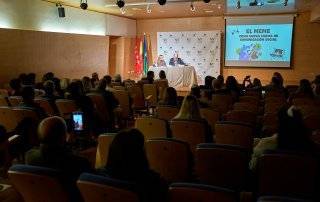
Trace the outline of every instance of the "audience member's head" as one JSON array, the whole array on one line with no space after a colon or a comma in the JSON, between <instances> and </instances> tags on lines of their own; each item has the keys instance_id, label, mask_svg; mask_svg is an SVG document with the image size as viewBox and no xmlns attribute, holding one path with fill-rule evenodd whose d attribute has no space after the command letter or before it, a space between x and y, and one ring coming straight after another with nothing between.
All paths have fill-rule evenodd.
<instances>
[{"instance_id":1,"label":"audience member's head","mask_svg":"<svg viewBox=\"0 0 320 202\"><path fill-rule=\"evenodd\" d=\"M106 90L107 85L107 81L105 79L101 79L98 84L97 89L98 90Z\"/></svg>"},{"instance_id":2,"label":"audience member's head","mask_svg":"<svg viewBox=\"0 0 320 202\"><path fill-rule=\"evenodd\" d=\"M168 87L165 92L165 96L164 100L165 104L172 106L177 106L177 94L176 90L172 87Z\"/></svg>"},{"instance_id":3,"label":"audience member's head","mask_svg":"<svg viewBox=\"0 0 320 202\"><path fill-rule=\"evenodd\" d=\"M31 86L26 86L22 88L21 95L23 99L23 102L26 103L32 103L34 102L35 94L34 88Z\"/></svg>"},{"instance_id":4,"label":"audience member's head","mask_svg":"<svg viewBox=\"0 0 320 202\"><path fill-rule=\"evenodd\" d=\"M68 92L69 92L71 97L73 98L77 98L84 95L82 87L80 84L82 84L80 80L80 83L76 81L72 81L74 82L71 82L68 88Z\"/></svg>"},{"instance_id":5,"label":"audience member's head","mask_svg":"<svg viewBox=\"0 0 320 202\"><path fill-rule=\"evenodd\" d=\"M91 79L87 76L86 76L82 78L82 82L84 89L85 92L90 92L92 89Z\"/></svg>"},{"instance_id":6,"label":"audience member's head","mask_svg":"<svg viewBox=\"0 0 320 202\"><path fill-rule=\"evenodd\" d=\"M112 82L112 77L108 75L106 75L105 77L104 75L104 80L106 80L106 82L107 86L111 86Z\"/></svg>"},{"instance_id":7,"label":"audience member's head","mask_svg":"<svg viewBox=\"0 0 320 202\"><path fill-rule=\"evenodd\" d=\"M224 83L224 76L223 75L219 75L217 78L218 81L219 79L219 81L223 87Z\"/></svg>"},{"instance_id":8,"label":"audience member's head","mask_svg":"<svg viewBox=\"0 0 320 202\"><path fill-rule=\"evenodd\" d=\"M206 76L205 79L205 85L206 87L211 89L212 87L213 77L211 76Z\"/></svg>"},{"instance_id":9,"label":"audience member's head","mask_svg":"<svg viewBox=\"0 0 320 202\"><path fill-rule=\"evenodd\" d=\"M273 77L272 78L271 84L273 88L280 89L282 88L282 83L280 78L275 76Z\"/></svg>"},{"instance_id":10,"label":"audience member's head","mask_svg":"<svg viewBox=\"0 0 320 202\"><path fill-rule=\"evenodd\" d=\"M311 144L308 137L308 131L304 125L303 121L303 117L301 112L293 106L289 108L285 107L281 108L278 113L279 128L278 129L278 145L279 149L286 150L302 151L311 149Z\"/></svg>"},{"instance_id":11,"label":"audience member's head","mask_svg":"<svg viewBox=\"0 0 320 202\"><path fill-rule=\"evenodd\" d=\"M316 85L320 85L320 75L317 75L314 80L313 83Z\"/></svg>"},{"instance_id":12,"label":"audience member's head","mask_svg":"<svg viewBox=\"0 0 320 202\"><path fill-rule=\"evenodd\" d=\"M30 73L28 74L27 74L24 84L25 85L33 85L34 86L36 82L36 74L34 73Z\"/></svg>"},{"instance_id":13,"label":"audience member's head","mask_svg":"<svg viewBox=\"0 0 320 202\"><path fill-rule=\"evenodd\" d=\"M214 90L221 90L223 85L221 82L222 81L218 79L214 79L212 82L212 86Z\"/></svg>"},{"instance_id":14,"label":"audience member's head","mask_svg":"<svg viewBox=\"0 0 320 202\"><path fill-rule=\"evenodd\" d=\"M27 74L23 73L19 75L19 79L22 85L23 83L24 85L25 79L26 81Z\"/></svg>"},{"instance_id":15,"label":"audience member's head","mask_svg":"<svg viewBox=\"0 0 320 202\"><path fill-rule=\"evenodd\" d=\"M282 86L283 88L283 84L284 80L282 76L279 72L274 72L273 75L273 77L277 77L279 80L281 88Z\"/></svg>"},{"instance_id":16,"label":"audience member's head","mask_svg":"<svg viewBox=\"0 0 320 202\"><path fill-rule=\"evenodd\" d=\"M153 83L154 79L155 76L153 71L148 71L147 74L147 80L150 82L148 83Z\"/></svg>"},{"instance_id":17,"label":"audience member's head","mask_svg":"<svg viewBox=\"0 0 320 202\"><path fill-rule=\"evenodd\" d=\"M162 79L166 79L166 74L164 70L161 70L159 73L159 78Z\"/></svg>"},{"instance_id":18,"label":"audience member's head","mask_svg":"<svg viewBox=\"0 0 320 202\"><path fill-rule=\"evenodd\" d=\"M46 73L43 77L43 79L46 79L43 81L49 80L53 80L54 78L54 73L53 72L50 72Z\"/></svg>"},{"instance_id":19,"label":"audience member's head","mask_svg":"<svg viewBox=\"0 0 320 202\"><path fill-rule=\"evenodd\" d=\"M176 119L182 119L197 120L202 119L200 112L200 108L197 100L196 97L192 96L193 95L189 95L184 98L182 105L178 114L175 118Z\"/></svg>"},{"instance_id":20,"label":"audience member's head","mask_svg":"<svg viewBox=\"0 0 320 202\"><path fill-rule=\"evenodd\" d=\"M60 80L60 84L61 90L65 91L66 90L67 90L70 84L70 79L66 78L64 78Z\"/></svg>"},{"instance_id":21,"label":"audience member's head","mask_svg":"<svg viewBox=\"0 0 320 202\"><path fill-rule=\"evenodd\" d=\"M0 125L0 168L5 167L8 162L7 163L8 157L7 159L8 155L7 155L8 153L8 138L6 134L6 130L4 126Z\"/></svg>"},{"instance_id":22,"label":"audience member's head","mask_svg":"<svg viewBox=\"0 0 320 202\"><path fill-rule=\"evenodd\" d=\"M21 81L18 79L12 79L9 84L11 88L15 91L20 91L21 89Z\"/></svg>"},{"instance_id":23,"label":"audience member's head","mask_svg":"<svg viewBox=\"0 0 320 202\"><path fill-rule=\"evenodd\" d=\"M234 76L228 76L226 80L226 88L230 90L238 90L239 88L238 82L237 81Z\"/></svg>"},{"instance_id":24,"label":"audience member's head","mask_svg":"<svg viewBox=\"0 0 320 202\"><path fill-rule=\"evenodd\" d=\"M114 138L110 146L108 160L106 165L107 169L111 171L113 177L121 179L129 180L133 178L136 179L142 174L149 170L148 160L147 159L144 148L144 136L139 130L135 129L124 130L119 132Z\"/></svg>"},{"instance_id":25,"label":"audience member's head","mask_svg":"<svg viewBox=\"0 0 320 202\"><path fill-rule=\"evenodd\" d=\"M54 94L55 90L55 85L53 81L49 80L48 80L44 82L43 87L46 94L47 95L51 96L52 95Z\"/></svg>"},{"instance_id":26,"label":"audience member's head","mask_svg":"<svg viewBox=\"0 0 320 202\"><path fill-rule=\"evenodd\" d=\"M302 79L301 81L300 79L300 84L298 90L301 94L302 93L309 95L313 95L313 92L310 81L306 79Z\"/></svg>"},{"instance_id":27,"label":"audience member's head","mask_svg":"<svg viewBox=\"0 0 320 202\"><path fill-rule=\"evenodd\" d=\"M120 74L116 74L114 77L114 82L118 82L121 83L122 81L121 75Z\"/></svg>"},{"instance_id":28,"label":"audience member's head","mask_svg":"<svg viewBox=\"0 0 320 202\"><path fill-rule=\"evenodd\" d=\"M261 83L260 79L256 78L254 78L253 83L253 87L262 87L262 83Z\"/></svg>"},{"instance_id":29,"label":"audience member's head","mask_svg":"<svg viewBox=\"0 0 320 202\"><path fill-rule=\"evenodd\" d=\"M66 141L66 137L67 127L65 121L61 117L53 116L54 117L49 117L42 120L39 125L38 128L38 136L41 143L46 145L53 146L60 146L64 145Z\"/></svg>"},{"instance_id":30,"label":"audience member's head","mask_svg":"<svg viewBox=\"0 0 320 202\"><path fill-rule=\"evenodd\" d=\"M190 96L191 95L192 95L196 97L196 98L200 98L201 96L201 91L199 86L197 85L193 85L191 88Z\"/></svg>"},{"instance_id":31,"label":"audience member's head","mask_svg":"<svg viewBox=\"0 0 320 202\"><path fill-rule=\"evenodd\" d=\"M95 73L92 73L92 79L96 81L100 80L99 79L99 76L97 72L93 72Z\"/></svg>"}]
</instances>

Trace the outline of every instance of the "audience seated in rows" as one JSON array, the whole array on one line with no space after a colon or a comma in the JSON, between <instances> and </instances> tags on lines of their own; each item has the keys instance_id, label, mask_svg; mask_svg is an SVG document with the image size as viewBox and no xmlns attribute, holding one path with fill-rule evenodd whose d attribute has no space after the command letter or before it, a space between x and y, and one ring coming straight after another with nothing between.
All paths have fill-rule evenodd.
<instances>
[{"instance_id":1,"label":"audience seated in rows","mask_svg":"<svg viewBox=\"0 0 320 202\"><path fill-rule=\"evenodd\" d=\"M108 160L106 166L98 171L102 175L110 177L117 179L131 182L137 185L139 193L140 193L141 201L146 202L158 202L166 200L167 189L167 185L165 181L161 179L159 175L150 169L144 148L144 142L145 142L143 134L136 129L129 129L118 133L114 138L110 146Z\"/></svg>"},{"instance_id":2,"label":"audience seated in rows","mask_svg":"<svg viewBox=\"0 0 320 202\"><path fill-rule=\"evenodd\" d=\"M200 109L200 108L197 100L195 96L189 95L184 98L184 99L179 112L173 119L174 120L186 120L203 122L205 124L206 130L207 131L206 134L205 138L206 142L212 142L212 135L211 128L206 119L205 119L201 116Z\"/></svg>"},{"instance_id":3,"label":"audience seated in rows","mask_svg":"<svg viewBox=\"0 0 320 202\"><path fill-rule=\"evenodd\" d=\"M179 107L177 96L177 94L176 90L172 87L168 87L165 92L164 99L159 101L159 103L157 104L162 105L175 107Z\"/></svg>"},{"instance_id":4,"label":"audience seated in rows","mask_svg":"<svg viewBox=\"0 0 320 202\"><path fill-rule=\"evenodd\" d=\"M255 146L250 164L250 169L255 169L258 159L265 151L270 150L280 150L298 152L313 152L314 146L308 136L310 135L304 125L302 115L300 111L293 106L289 108L288 107L284 107L279 111L278 116L278 125L279 123L278 133L277 133L270 137L262 138L256 146Z\"/></svg>"},{"instance_id":5,"label":"audience seated in rows","mask_svg":"<svg viewBox=\"0 0 320 202\"><path fill-rule=\"evenodd\" d=\"M50 117L44 119L39 125L38 132L40 143L40 147L36 149L32 149L26 153L25 160L27 165L31 165L52 168L57 170L62 173L62 178L63 184L68 191L73 201L81 201L80 194L76 187L76 181L82 172L91 172L90 165L87 160L77 156L73 155L71 149L70 151L66 145L67 131L66 123L62 118L58 117Z\"/></svg>"}]
</instances>

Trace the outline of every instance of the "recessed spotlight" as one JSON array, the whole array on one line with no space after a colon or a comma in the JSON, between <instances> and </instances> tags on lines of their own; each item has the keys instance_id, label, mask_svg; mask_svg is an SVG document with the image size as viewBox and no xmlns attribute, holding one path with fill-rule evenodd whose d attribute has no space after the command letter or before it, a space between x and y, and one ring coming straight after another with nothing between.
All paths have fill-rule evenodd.
<instances>
[{"instance_id":1,"label":"recessed spotlight","mask_svg":"<svg viewBox=\"0 0 320 202\"><path fill-rule=\"evenodd\" d=\"M166 0L158 0L159 5L163 5L162 6L166 4Z\"/></svg>"},{"instance_id":2,"label":"recessed spotlight","mask_svg":"<svg viewBox=\"0 0 320 202\"><path fill-rule=\"evenodd\" d=\"M117 0L117 2L116 3L119 8L123 8L125 5L125 4L124 0Z\"/></svg>"},{"instance_id":3,"label":"recessed spotlight","mask_svg":"<svg viewBox=\"0 0 320 202\"><path fill-rule=\"evenodd\" d=\"M192 1L190 5L190 10L193 12L195 12L196 9Z\"/></svg>"},{"instance_id":4,"label":"recessed spotlight","mask_svg":"<svg viewBox=\"0 0 320 202\"><path fill-rule=\"evenodd\" d=\"M149 15L152 11L150 7L150 4L148 4L146 10Z\"/></svg>"},{"instance_id":5,"label":"recessed spotlight","mask_svg":"<svg viewBox=\"0 0 320 202\"><path fill-rule=\"evenodd\" d=\"M237 0L237 3L236 8L239 9L241 8L241 5L240 0Z\"/></svg>"},{"instance_id":6,"label":"recessed spotlight","mask_svg":"<svg viewBox=\"0 0 320 202\"><path fill-rule=\"evenodd\" d=\"M204 12L209 13L213 13L215 11L211 10L207 10Z\"/></svg>"},{"instance_id":7,"label":"recessed spotlight","mask_svg":"<svg viewBox=\"0 0 320 202\"><path fill-rule=\"evenodd\" d=\"M84 10L85 10L89 7L88 6L87 0L80 0L80 8Z\"/></svg>"},{"instance_id":8,"label":"recessed spotlight","mask_svg":"<svg viewBox=\"0 0 320 202\"><path fill-rule=\"evenodd\" d=\"M208 3L212 0L202 0L206 3Z\"/></svg>"},{"instance_id":9,"label":"recessed spotlight","mask_svg":"<svg viewBox=\"0 0 320 202\"><path fill-rule=\"evenodd\" d=\"M132 10L137 11L139 11L143 9L134 7L133 9L132 7Z\"/></svg>"},{"instance_id":10,"label":"recessed spotlight","mask_svg":"<svg viewBox=\"0 0 320 202\"><path fill-rule=\"evenodd\" d=\"M163 10L158 11L161 13L165 13L165 11Z\"/></svg>"}]
</instances>

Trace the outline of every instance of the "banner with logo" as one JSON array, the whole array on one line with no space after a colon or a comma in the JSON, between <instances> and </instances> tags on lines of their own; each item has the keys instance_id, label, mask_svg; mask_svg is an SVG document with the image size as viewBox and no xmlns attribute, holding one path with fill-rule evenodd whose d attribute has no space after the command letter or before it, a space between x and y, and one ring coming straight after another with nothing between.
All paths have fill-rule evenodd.
<instances>
[{"instance_id":1,"label":"banner with logo","mask_svg":"<svg viewBox=\"0 0 320 202\"><path fill-rule=\"evenodd\" d=\"M187 64L194 67L197 73L197 78L198 84L203 84L205 76L209 75L216 77L220 74L220 65L221 43L221 31L190 31L186 32L157 32L157 39L158 55L163 55L168 66L170 60L173 56L176 51L179 53L179 57Z\"/></svg>"}]
</instances>

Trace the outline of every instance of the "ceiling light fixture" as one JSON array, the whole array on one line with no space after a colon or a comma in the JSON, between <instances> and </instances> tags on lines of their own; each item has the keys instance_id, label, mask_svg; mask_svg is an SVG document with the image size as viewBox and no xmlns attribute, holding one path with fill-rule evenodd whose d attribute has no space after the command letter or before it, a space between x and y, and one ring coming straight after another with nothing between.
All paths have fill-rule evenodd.
<instances>
[{"instance_id":1,"label":"ceiling light fixture","mask_svg":"<svg viewBox=\"0 0 320 202\"><path fill-rule=\"evenodd\" d=\"M152 11L150 7L150 4L148 4L146 8L147 13L150 14Z\"/></svg>"},{"instance_id":2,"label":"ceiling light fixture","mask_svg":"<svg viewBox=\"0 0 320 202\"><path fill-rule=\"evenodd\" d=\"M240 0L237 0L237 3L236 8L239 9L241 8L241 5Z\"/></svg>"},{"instance_id":3,"label":"ceiling light fixture","mask_svg":"<svg viewBox=\"0 0 320 202\"><path fill-rule=\"evenodd\" d=\"M84 10L85 10L89 7L88 6L87 0L80 0L80 8Z\"/></svg>"},{"instance_id":4,"label":"ceiling light fixture","mask_svg":"<svg viewBox=\"0 0 320 202\"><path fill-rule=\"evenodd\" d=\"M164 5L166 4L166 0L158 0L159 5L163 6Z\"/></svg>"},{"instance_id":5,"label":"ceiling light fixture","mask_svg":"<svg viewBox=\"0 0 320 202\"><path fill-rule=\"evenodd\" d=\"M193 3L193 0L190 5L190 10L193 12L195 12L196 9Z\"/></svg>"},{"instance_id":6,"label":"ceiling light fixture","mask_svg":"<svg viewBox=\"0 0 320 202\"><path fill-rule=\"evenodd\" d=\"M60 18L64 18L65 16L65 10L61 3L57 3L56 6L57 8L58 6L58 14Z\"/></svg>"},{"instance_id":7,"label":"ceiling light fixture","mask_svg":"<svg viewBox=\"0 0 320 202\"><path fill-rule=\"evenodd\" d=\"M117 2L116 3L119 8L123 8L125 5L125 4L124 0L117 0Z\"/></svg>"},{"instance_id":8,"label":"ceiling light fixture","mask_svg":"<svg viewBox=\"0 0 320 202\"><path fill-rule=\"evenodd\" d=\"M212 0L202 0L206 3L208 3Z\"/></svg>"},{"instance_id":9,"label":"ceiling light fixture","mask_svg":"<svg viewBox=\"0 0 320 202\"><path fill-rule=\"evenodd\" d=\"M126 12L125 8L123 7L122 8L121 6L120 11L123 16Z\"/></svg>"},{"instance_id":10,"label":"ceiling light fixture","mask_svg":"<svg viewBox=\"0 0 320 202\"><path fill-rule=\"evenodd\" d=\"M287 6L288 4L288 0L285 0L284 2L284 6Z\"/></svg>"}]
</instances>

